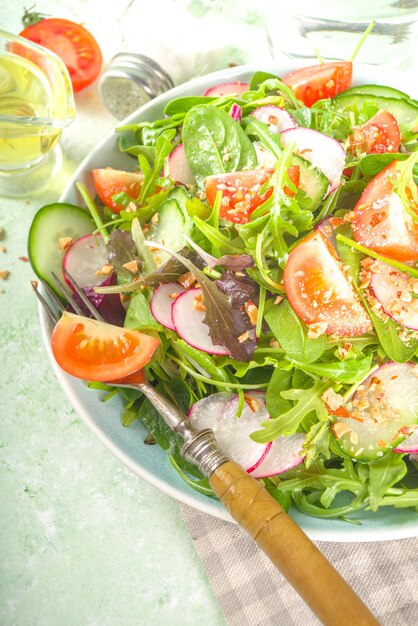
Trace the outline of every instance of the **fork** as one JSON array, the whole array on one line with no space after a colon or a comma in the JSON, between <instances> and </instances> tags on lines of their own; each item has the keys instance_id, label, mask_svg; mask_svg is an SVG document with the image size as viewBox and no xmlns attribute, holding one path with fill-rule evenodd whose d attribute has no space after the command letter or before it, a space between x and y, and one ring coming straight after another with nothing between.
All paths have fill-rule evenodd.
<instances>
[{"instance_id":1,"label":"fork","mask_svg":"<svg viewBox=\"0 0 418 626\"><path fill-rule=\"evenodd\" d=\"M249 534L326 626L343 626L350 624L357 626L379 626L377 621L360 599L307 536L258 481L250 476L239 464L230 460L218 446L213 433L210 429L198 431L192 428L186 416L150 384L142 370L134 375L107 384L113 386L133 388L140 391L148 399L171 429L183 436L184 442L181 452L186 459L197 466L209 480L209 484L231 515ZM37 284L34 280L32 285L41 304L53 322L57 323L65 308L55 293L45 282L41 282L50 302L38 291ZM99 321L105 321L71 275L64 268L63 273L90 314ZM84 311L69 294L67 288L57 276L53 274L57 288L76 314L84 316Z\"/></svg>"}]
</instances>

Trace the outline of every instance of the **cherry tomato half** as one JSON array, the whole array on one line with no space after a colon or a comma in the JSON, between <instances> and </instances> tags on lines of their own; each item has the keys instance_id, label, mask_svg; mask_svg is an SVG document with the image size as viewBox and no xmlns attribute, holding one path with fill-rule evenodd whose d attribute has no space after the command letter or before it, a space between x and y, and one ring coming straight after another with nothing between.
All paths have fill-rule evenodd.
<instances>
[{"instance_id":1,"label":"cherry tomato half","mask_svg":"<svg viewBox=\"0 0 418 626\"><path fill-rule=\"evenodd\" d=\"M124 192L134 200L138 198L144 177L142 173L136 172L127 172L110 168L96 169L92 171L97 194L105 205L111 209L117 214L126 207L113 201L113 196L118 193Z\"/></svg>"},{"instance_id":2,"label":"cherry tomato half","mask_svg":"<svg viewBox=\"0 0 418 626\"><path fill-rule=\"evenodd\" d=\"M303 102L306 106L310 107L319 100L327 98L331 98L350 87L352 82L352 63L342 61L325 63L296 70L283 77L283 82L291 87L297 98Z\"/></svg>"},{"instance_id":3,"label":"cherry tomato half","mask_svg":"<svg viewBox=\"0 0 418 626\"><path fill-rule=\"evenodd\" d=\"M207 200L212 207L214 205L217 192L222 190L222 200L220 212L220 216L224 219L232 222L242 224L248 222L253 211L270 197L273 191L272 187L260 196L259 192L263 184L272 176L274 168L242 171L210 176L205 178L205 188ZM300 174L300 170L299 166L290 166L287 172L291 181L297 187L299 183ZM290 196L294 195L293 191L285 187L284 191Z\"/></svg>"},{"instance_id":4,"label":"cherry tomato half","mask_svg":"<svg viewBox=\"0 0 418 626\"><path fill-rule=\"evenodd\" d=\"M401 198L393 188L400 173L401 164L397 161L393 161L376 176L370 182L367 186L354 209L355 217L352 224L354 237L360 243L385 256L402 261L416 261L418 257L418 223L404 210Z\"/></svg>"},{"instance_id":5,"label":"cherry tomato half","mask_svg":"<svg viewBox=\"0 0 418 626\"><path fill-rule=\"evenodd\" d=\"M308 325L320 323L324 324L323 333L348 337L360 335L371 329L370 320L359 299L344 272L336 253L323 234L318 230L305 238L292 250L287 260L284 273L284 287L290 304L298 316Z\"/></svg>"},{"instance_id":6,"label":"cherry tomato half","mask_svg":"<svg viewBox=\"0 0 418 626\"><path fill-rule=\"evenodd\" d=\"M74 91L78 92L93 83L100 71L102 63L102 54L96 41L89 31L80 25L68 20L57 18L46 18L27 27L21 31L20 35L56 53L62 60L66 66L72 82Z\"/></svg>"},{"instance_id":7,"label":"cherry tomato half","mask_svg":"<svg viewBox=\"0 0 418 626\"><path fill-rule=\"evenodd\" d=\"M159 340L146 334L65 312L54 328L51 338L52 351L57 362L65 372L80 379L105 382L120 380L135 373L148 363L159 344Z\"/></svg>"},{"instance_id":8,"label":"cherry tomato half","mask_svg":"<svg viewBox=\"0 0 418 626\"><path fill-rule=\"evenodd\" d=\"M387 111L381 110L362 126L353 128L353 131L349 138L350 144L350 151L355 154L358 148L363 152L369 154L380 154L390 152L398 152L401 141L401 135L398 123L394 116Z\"/></svg>"}]
</instances>

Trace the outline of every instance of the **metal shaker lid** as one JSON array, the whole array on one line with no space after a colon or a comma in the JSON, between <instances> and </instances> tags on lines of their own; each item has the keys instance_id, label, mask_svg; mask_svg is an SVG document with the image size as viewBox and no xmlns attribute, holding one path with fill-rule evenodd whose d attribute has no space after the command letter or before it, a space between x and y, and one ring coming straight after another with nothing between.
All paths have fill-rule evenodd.
<instances>
[{"instance_id":1,"label":"metal shaker lid","mask_svg":"<svg viewBox=\"0 0 418 626\"><path fill-rule=\"evenodd\" d=\"M108 69L103 73L99 81L99 92L103 102L110 112L118 119L123 119L141 106L162 93L174 87L174 83L166 71L154 60L142 54L123 52L114 56Z\"/></svg>"}]
</instances>

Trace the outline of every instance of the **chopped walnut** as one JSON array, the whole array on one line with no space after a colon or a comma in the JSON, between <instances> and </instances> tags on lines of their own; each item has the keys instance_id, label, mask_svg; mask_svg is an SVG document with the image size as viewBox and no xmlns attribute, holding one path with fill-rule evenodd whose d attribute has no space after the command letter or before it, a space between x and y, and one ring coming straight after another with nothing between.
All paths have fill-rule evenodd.
<instances>
[{"instance_id":1,"label":"chopped walnut","mask_svg":"<svg viewBox=\"0 0 418 626\"><path fill-rule=\"evenodd\" d=\"M278 294L274 300L274 305L277 305L281 303L283 299L283 296L279 296Z\"/></svg>"},{"instance_id":2,"label":"chopped walnut","mask_svg":"<svg viewBox=\"0 0 418 626\"><path fill-rule=\"evenodd\" d=\"M336 439L340 439L343 435L348 433L352 430L350 426L344 423L340 422L335 422L331 427L331 429Z\"/></svg>"},{"instance_id":3,"label":"chopped walnut","mask_svg":"<svg viewBox=\"0 0 418 626\"><path fill-rule=\"evenodd\" d=\"M152 216L151 221L151 223L155 225L158 223L159 219L158 213L156 213Z\"/></svg>"},{"instance_id":4,"label":"chopped walnut","mask_svg":"<svg viewBox=\"0 0 418 626\"><path fill-rule=\"evenodd\" d=\"M331 386L322 394L321 398L326 405L328 406L331 411L334 411L343 405L343 397L335 392Z\"/></svg>"},{"instance_id":5,"label":"chopped walnut","mask_svg":"<svg viewBox=\"0 0 418 626\"><path fill-rule=\"evenodd\" d=\"M246 394L244 394L244 399L247 405L248 405L252 412L256 412L260 409L261 404L258 400L253 397Z\"/></svg>"},{"instance_id":6,"label":"chopped walnut","mask_svg":"<svg viewBox=\"0 0 418 626\"><path fill-rule=\"evenodd\" d=\"M177 281L186 289L190 288L196 281L196 279L193 274L189 271L180 276Z\"/></svg>"},{"instance_id":7,"label":"chopped walnut","mask_svg":"<svg viewBox=\"0 0 418 626\"><path fill-rule=\"evenodd\" d=\"M71 245L73 240L71 237L62 237L58 239L58 243L61 250L64 251L68 249Z\"/></svg>"},{"instance_id":8,"label":"chopped walnut","mask_svg":"<svg viewBox=\"0 0 418 626\"><path fill-rule=\"evenodd\" d=\"M350 351L352 347L352 344L347 342L342 346L338 347L338 353L340 356L341 360L343 360L346 358Z\"/></svg>"},{"instance_id":9,"label":"chopped walnut","mask_svg":"<svg viewBox=\"0 0 418 626\"><path fill-rule=\"evenodd\" d=\"M315 339L324 334L328 326L328 322L318 322L308 325L308 330L307 334L308 338L313 339Z\"/></svg>"},{"instance_id":10,"label":"chopped walnut","mask_svg":"<svg viewBox=\"0 0 418 626\"><path fill-rule=\"evenodd\" d=\"M251 301L246 301L244 307L246 312L251 322L254 326L257 322L258 316L258 309L256 305Z\"/></svg>"},{"instance_id":11,"label":"chopped walnut","mask_svg":"<svg viewBox=\"0 0 418 626\"><path fill-rule=\"evenodd\" d=\"M6 247L2 245L0 245L0 253L6 253L7 251Z\"/></svg>"},{"instance_id":12,"label":"chopped walnut","mask_svg":"<svg viewBox=\"0 0 418 626\"><path fill-rule=\"evenodd\" d=\"M129 202L129 204L124 208L125 212L130 213L134 213L137 211L137 207L135 203L132 201L133 202Z\"/></svg>"},{"instance_id":13,"label":"chopped walnut","mask_svg":"<svg viewBox=\"0 0 418 626\"><path fill-rule=\"evenodd\" d=\"M276 349L280 349L280 344L276 339L272 339L269 343L269 347ZM417 377L418 377L418 372L417 375L416 373Z\"/></svg>"},{"instance_id":14,"label":"chopped walnut","mask_svg":"<svg viewBox=\"0 0 418 626\"><path fill-rule=\"evenodd\" d=\"M246 341L249 337L249 332L247 331L243 333L238 337L239 344L240 343L242 343Z\"/></svg>"},{"instance_id":15,"label":"chopped walnut","mask_svg":"<svg viewBox=\"0 0 418 626\"><path fill-rule=\"evenodd\" d=\"M193 308L194 310L203 312L207 310L203 302L203 297L201 293L199 293L194 297Z\"/></svg>"},{"instance_id":16,"label":"chopped walnut","mask_svg":"<svg viewBox=\"0 0 418 626\"><path fill-rule=\"evenodd\" d=\"M112 273L114 268L113 265L109 264L104 264L100 270L97 270L95 274L98 275L108 276Z\"/></svg>"},{"instance_id":17,"label":"chopped walnut","mask_svg":"<svg viewBox=\"0 0 418 626\"><path fill-rule=\"evenodd\" d=\"M5 280L7 280L10 274L10 271L8 270L1 270L0 273L0 279Z\"/></svg>"},{"instance_id":18,"label":"chopped walnut","mask_svg":"<svg viewBox=\"0 0 418 626\"><path fill-rule=\"evenodd\" d=\"M137 274L138 272L138 265L136 260L132 260L124 264L123 265L124 268L133 274Z\"/></svg>"}]
</instances>

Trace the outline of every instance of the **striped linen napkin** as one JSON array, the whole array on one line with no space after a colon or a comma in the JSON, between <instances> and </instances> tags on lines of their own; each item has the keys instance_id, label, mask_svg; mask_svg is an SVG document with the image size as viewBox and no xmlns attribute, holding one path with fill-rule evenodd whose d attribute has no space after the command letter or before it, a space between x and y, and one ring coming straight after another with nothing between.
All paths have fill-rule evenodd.
<instances>
[{"instance_id":1,"label":"striped linen napkin","mask_svg":"<svg viewBox=\"0 0 418 626\"><path fill-rule=\"evenodd\" d=\"M208 578L222 609L227 626L317 626L321 624L281 574L240 527L182 505L182 512L198 554L203 562ZM317 546L363 600L383 626L418 626L418 538L393 541L354 543L315 542Z\"/></svg>"}]
</instances>

